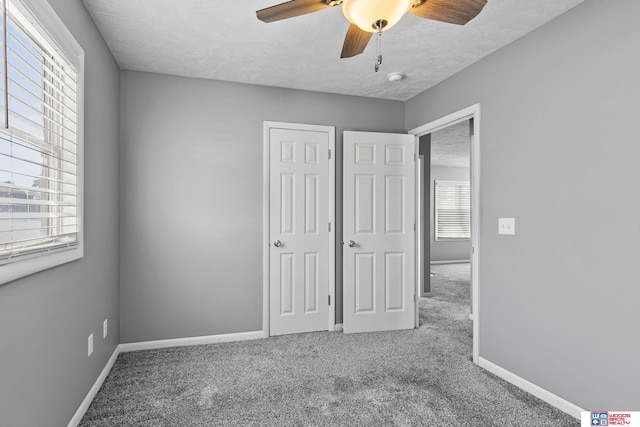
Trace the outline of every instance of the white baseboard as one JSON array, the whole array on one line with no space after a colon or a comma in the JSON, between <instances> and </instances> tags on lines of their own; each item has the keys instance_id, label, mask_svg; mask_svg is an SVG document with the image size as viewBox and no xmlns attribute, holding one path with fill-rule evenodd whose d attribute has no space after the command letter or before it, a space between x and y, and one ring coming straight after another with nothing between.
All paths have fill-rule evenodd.
<instances>
[{"instance_id":1,"label":"white baseboard","mask_svg":"<svg viewBox=\"0 0 640 427\"><path fill-rule=\"evenodd\" d=\"M497 365L481 357L479 359L479 366L540 399L562 411L580 420L581 414L585 410L570 402L532 383Z\"/></svg>"},{"instance_id":2,"label":"white baseboard","mask_svg":"<svg viewBox=\"0 0 640 427\"><path fill-rule=\"evenodd\" d=\"M334 331L337 332L342 332L343 330L343 323L337 323L339 324L335 324Z\"/></svg>"},{"instance_id":3,"label":"white baseboard","mask_svg":"<svg viewBox=\"0 0 640 427\"><path fill-rule=\"evenodd\" d=\"M258 339L265 338L263 331L253 331L251 332L233 333L216 335L171 339L119 344L120 352L129 352L133 351L157 349L174 347L199 345L232 342Z\"/></svg>"},{"instance_id":4,"label":"white baseboard","mask_svg":"<svg viewBox=\"0 0 640 427\"><path fill-rule=\"evenodd\" d=\"M120 353L143 350L166 348L180 346L187 346L241 341L265 338L263 331L254 331L252 332L234 333L208 336L173 339L121 344L118 345L94 384L87 394L69 423L67 427L76 427L78 426L93 400L110 372L117 358Z\"/></svg>"},{"instance_id":5,"label":"white baseboard","mask_svg":"<svg viewBox=\"0 0 640 427\"><path fill-rule=\"evenodd\" d=\"M120 352L118 345L114 350L106 365L87 394L74 415L68 424L68 427L77 427L81 421L83 417L111 370Z\"/></svg>"},{"instance_id":6,"label":"white baseboard","mask_svg":"<svg viewBox=\"0 0 640 427\"><path fill-rule=\"evenodd\" d=\"M450 260L434 261L430 261L430 265L438 265L451 264L470 263L470 260L466 259L468 260Z\"/></svg>"}]
</instances>

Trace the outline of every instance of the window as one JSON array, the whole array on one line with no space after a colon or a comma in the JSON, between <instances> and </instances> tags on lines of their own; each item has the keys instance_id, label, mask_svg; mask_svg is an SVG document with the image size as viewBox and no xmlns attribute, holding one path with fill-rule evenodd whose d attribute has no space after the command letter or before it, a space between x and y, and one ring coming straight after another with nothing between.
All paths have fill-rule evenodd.
<instances>
[{"instance_id":1,"label":"window","mask_svg":"<svg viewBox=\"0 0 640 427\"><path fill-rule=\"evenodd\" d=\"M453 240L470 239L470 189L469 182L447 181L435 181L435 240Z\"/></svg>"},{"instance_id":2,"label":"window","mask_svg":"<svg viewBox=\"0 0 640 427\"><path fill-rule=\"evenodd\" d=\"M0 77L0 267L2 274L2 283L82 257L82 85L83 57L82 50L44 0L29 1L28 6L20 0L0 0L2 14L0 33L1 50Z\"/></svg>"}]
</instances>

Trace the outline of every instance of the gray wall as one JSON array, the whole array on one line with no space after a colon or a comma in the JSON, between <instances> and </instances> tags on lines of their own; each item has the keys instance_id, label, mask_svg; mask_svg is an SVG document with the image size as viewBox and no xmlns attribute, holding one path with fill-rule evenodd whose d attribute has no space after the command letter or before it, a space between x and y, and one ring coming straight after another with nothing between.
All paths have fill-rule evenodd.
<instances>
[{"instance_id":1,"label":"gray wall","mask_svg":"<svg viewBox=\"0 0 640 427\"><path fill-rule=\"evenodd\" d=\"M430 201L429 210L430 237L430 261L470 260L470 240L460 241L448 241L444 240L438 241L435 240L435 199L434 184L436 180L459 181L470 181L470 169L466 168L452 167L442 167L432 166L429 180L429 197Z\"/></svg>"},{"instance_id":2,"label":"gray wall","mask_svg":"<svg viewBox=\"0 0 640 427\"><path fill-rule=\"evenodd\" d=\"M481 103L481 185L480 306L480 356L584 408L616 408L640 411L638 355L640 351L638 302L640 298L637 269L640 235L640 193L636 187L640 181L638 130L640 119L640 52L638 48L640 4L637 0L588 0L557 19L406 103L405 125L408 130L475 103ZM516 236L498 236L497 217L516 217Z\"/></svg>"},{"instance_id":3,"label":"gray wall","mask_svg":"<svg viewBox=\"0 0 640 427\"><path fill-rule=\"evenodd\" d=\"M262 238L263 120L327 125L336 126L337 159L336 168L341 171L342 130L403 132L403 103L371 99L124 71L121 75L121 279L120 307L122 342L131 342L262 330ZM342 183L340 172L337 178L337 322L341 322L341 201Z\"/></svg>"},{"instance_id":4,"label":"gray wall","mask_svg":"<svg viewBox=\"0 0 640 427\"><path fill-rule=\"evenodd\" d=\"M4 426L61 426L67 424L104 367L119 341L118 304L118 101L119 69L81 2L74 0L48 0L85 51L86 78L85 97L85 246L83 259L15 281L0 287L0 424ZM94 354L87 358L87 337L94 332ZM109 337L102 339L102 320L109 318Z\"/></svg>"}]
</instances>

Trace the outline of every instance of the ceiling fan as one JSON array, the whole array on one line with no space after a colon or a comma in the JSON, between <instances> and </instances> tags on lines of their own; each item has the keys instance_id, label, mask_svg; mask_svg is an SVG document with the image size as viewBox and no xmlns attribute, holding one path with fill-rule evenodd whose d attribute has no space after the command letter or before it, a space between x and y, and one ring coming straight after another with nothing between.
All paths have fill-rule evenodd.
<instances>
[{"instance_id":1,"label":"ceiling fan","mask_svg":"<svg viewBox=\"0 0 640 427\"><path fill-rule=\"evenodd\" d=\"M420 17L452 24L464 25L478 15L486 4L488 0L292 0L256 11L258 19L267 23L320 11L335 6L342 5L343 14L351 23L346 35L342 49L341 58L353 57L362 53L367 45L373 33L379 34L393 26L408 12ZM381 55L377 61L381 63Z\"/></svg>"}]
</instances>

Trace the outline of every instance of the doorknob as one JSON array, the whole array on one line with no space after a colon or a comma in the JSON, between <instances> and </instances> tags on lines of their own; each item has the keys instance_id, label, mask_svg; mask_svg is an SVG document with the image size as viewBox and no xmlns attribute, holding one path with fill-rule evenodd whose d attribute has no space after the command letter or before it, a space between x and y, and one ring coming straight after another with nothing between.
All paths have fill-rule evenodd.
<instances>
[{"instance_id":1,"label":"doorknob","mask_svg":"<svg viewBox=\"0 0 640 427\"><path fill-rule=\"evenodd\" d=\"M353 247L357 244L352 240L350 240L347 245L350 247Z\"/></svg>"},{"instance_id":2,"label":"doorknob","mask_svg":"<svg viewBox=\"0 0 640 427\"><path fill-rule=\"evenodd\" d=\"M280 247L282 246L282 242L279 240L277 240L273 243L275 247Z\"/></svg>"}]
</instances>

